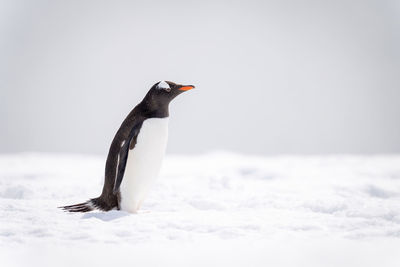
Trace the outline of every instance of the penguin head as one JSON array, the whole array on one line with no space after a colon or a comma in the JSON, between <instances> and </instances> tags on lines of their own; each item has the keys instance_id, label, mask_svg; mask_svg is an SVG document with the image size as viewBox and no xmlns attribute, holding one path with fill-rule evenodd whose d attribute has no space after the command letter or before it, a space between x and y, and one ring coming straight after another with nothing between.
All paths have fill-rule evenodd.
<instances>
[{"instance_id":1,"label":"penguin head","mask_svg":"<svg viewBox=\"0 0 400 267\"><path fill-rule=\"evenodd\" d=\"M160 105L168 105L174 98L182 93L192 89L196 87L192 85L183 85L168 81L161 81L153 85L149 92L149 94L151 97L152 101L153 101Z\"/></svg>"}]
</instances>

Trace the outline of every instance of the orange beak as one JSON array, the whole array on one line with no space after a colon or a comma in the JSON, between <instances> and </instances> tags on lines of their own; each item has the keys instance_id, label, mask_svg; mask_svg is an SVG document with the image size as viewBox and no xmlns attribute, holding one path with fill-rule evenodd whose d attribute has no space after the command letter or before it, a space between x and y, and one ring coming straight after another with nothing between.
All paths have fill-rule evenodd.
<instances>
[{"instance_id":1,"label":"orange beak","mask_svg":"<svg viewBox=\"0 0 400 267\"><path fill-rule=\"evenodd\" d=\"M190 90L196 87L192 85L187 85L189 86L183 86L178 89L184 91Z\"/></svg>"}]
</instances>

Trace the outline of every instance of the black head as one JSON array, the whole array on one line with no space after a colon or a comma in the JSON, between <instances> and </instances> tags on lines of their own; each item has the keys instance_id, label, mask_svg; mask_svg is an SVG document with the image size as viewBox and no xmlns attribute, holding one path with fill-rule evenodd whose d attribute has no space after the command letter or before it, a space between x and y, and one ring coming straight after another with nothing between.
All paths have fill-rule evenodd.
<instances>
[{"instance_id":1,"label":"black head","mask_svg":"<svg viewBox=\"0 0 400 267\"><path fill-rule=\"evenodd\" d=\"M168 116L168 108L169 104L174 98L182 93L195 88L195 86L191 85L183 85L168 81L161 81L155 84L154 84L146 95L143 101L145 105L147 110L151 112L152 116ZM152 113L157 113L155 115Z\"/></svg>"}]
</instances>

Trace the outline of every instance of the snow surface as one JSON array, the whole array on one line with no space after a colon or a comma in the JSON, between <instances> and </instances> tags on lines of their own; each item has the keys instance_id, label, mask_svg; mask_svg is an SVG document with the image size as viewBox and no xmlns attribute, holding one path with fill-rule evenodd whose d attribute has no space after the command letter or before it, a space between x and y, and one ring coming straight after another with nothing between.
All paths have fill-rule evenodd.
<instances>
[{"instance_id":1,"label":"snow surface","mask_svg":"<svg viewBox=\"0 0 400 267\"><path fill-rule=\"evenodd\" d=\"M99 195L102 188L105 157L76 155L40 154L24 154L0 155L0 266L94 266L126 264L144 266L264 266L271 264L275 266L400 266L400 155L364 156L292 156L258 157L224 153L212 153L194 156L168 155L164 163L157 183L146 200L139 214L132 214L121 211L81 213L65 213L55 207L77 203Z\"/></svg>"}]
</instances>

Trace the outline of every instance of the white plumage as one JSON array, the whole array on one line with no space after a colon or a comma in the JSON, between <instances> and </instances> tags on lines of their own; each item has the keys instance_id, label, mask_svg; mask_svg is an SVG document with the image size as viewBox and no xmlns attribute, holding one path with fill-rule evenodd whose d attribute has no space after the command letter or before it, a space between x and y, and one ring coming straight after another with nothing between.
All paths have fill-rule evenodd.
<instances>
[{"instance_id":1,"label":"white plumage","mask_svg":"<svg viewBox=\"0 0 400 267\"><path fill-rule=\"evenodd\" d=\"M162 81L158 83L157 88L160 89L169 89L170 87L168 83L164 81Z\"/></svg>"},{"instance_id":2,"label":"white plumage","mask_svg":"<svg viewBox=\"0 0 400 267\"><path fill-rule=\"evenodd\" d=\"M120 188L121 199L120 204L120 209L130 212L136 213L140 207L157 177L165 154L168 136L168 118L152 118L144 121L137 137L137 142L133 150L129 150L129 151L125 173Z\"/></svg>"}]
</instances>

